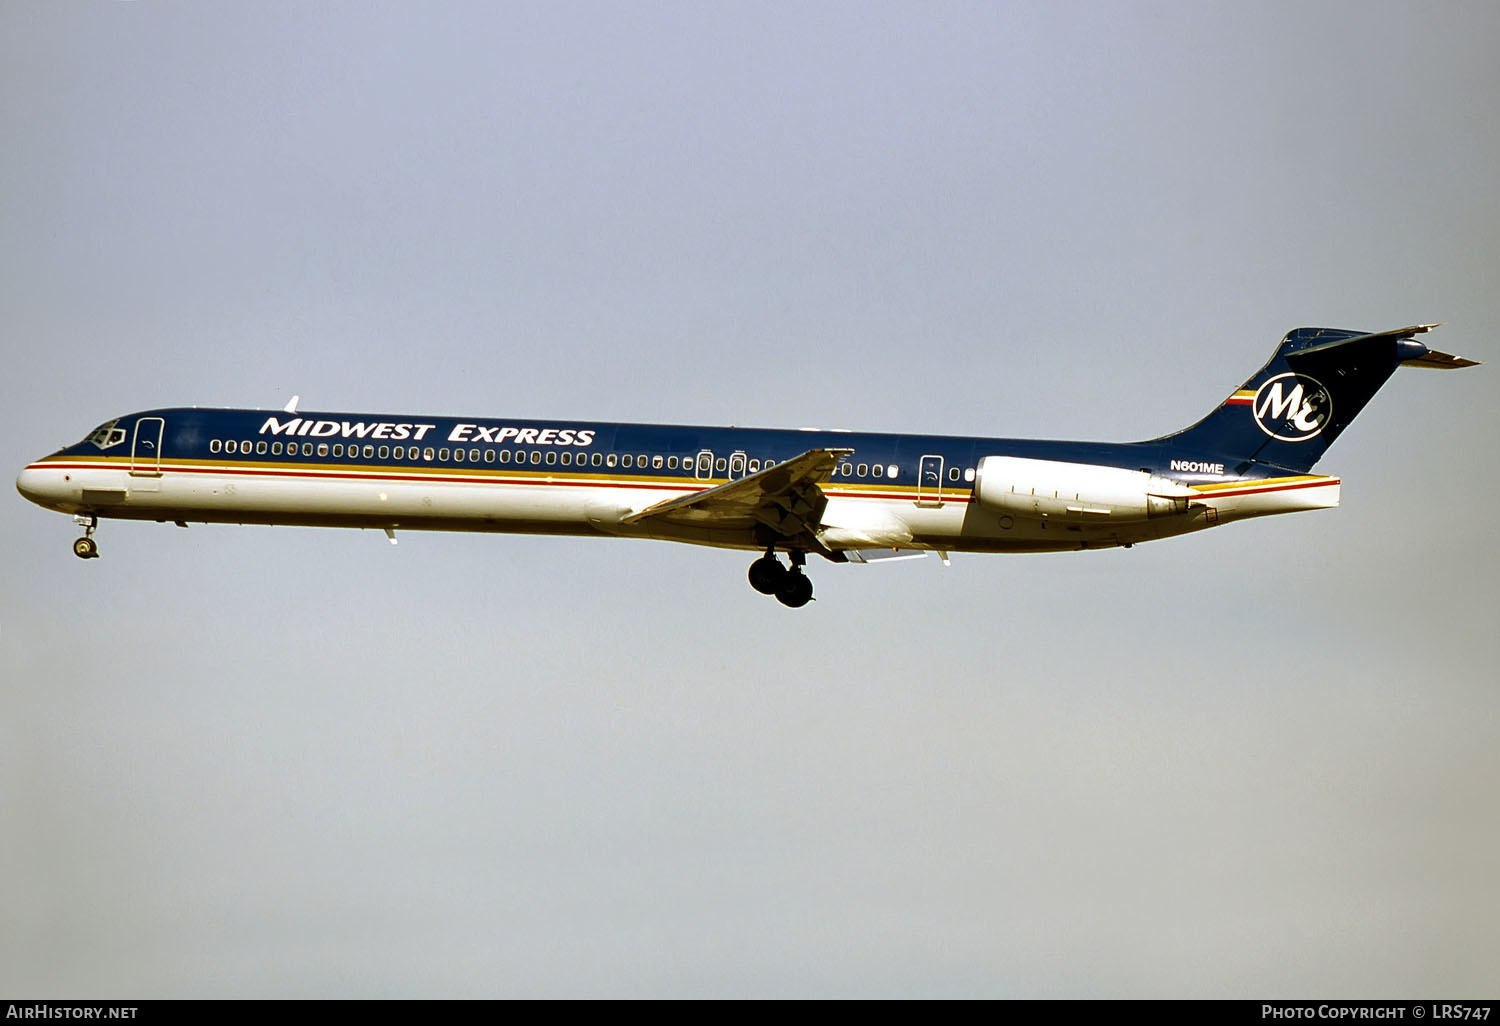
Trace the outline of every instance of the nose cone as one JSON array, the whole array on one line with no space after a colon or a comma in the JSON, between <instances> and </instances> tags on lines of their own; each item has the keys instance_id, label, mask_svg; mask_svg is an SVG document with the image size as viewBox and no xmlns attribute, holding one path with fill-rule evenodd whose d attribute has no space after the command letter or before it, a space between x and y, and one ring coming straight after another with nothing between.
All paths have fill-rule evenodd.
<instances>
[{"instance_id":1,"label":"nose cone","mask_svg":"<svg viewBox=\"0 0 1500 1026\"><path fill-rule=\"evenodd\" d=\"M33 465L22 470L16 480L16 488L23 497L42 506L55 509L62 496L63 475L60 471L43 468Z\"/></svg>"}]
</instances>

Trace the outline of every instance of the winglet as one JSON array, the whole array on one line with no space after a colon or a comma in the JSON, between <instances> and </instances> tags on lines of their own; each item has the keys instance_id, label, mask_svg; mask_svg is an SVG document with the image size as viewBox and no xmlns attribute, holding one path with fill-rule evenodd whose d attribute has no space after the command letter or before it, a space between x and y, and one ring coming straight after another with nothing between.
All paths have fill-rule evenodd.
<instances>
[{"instance_id":1,"label":"winglet","mask_svg":"<svg viewBox=\"0 0 1500 1026\"><path fill-rule=\"evenodd\" d=\"M295 414L297 405L300 400L300 395L293 395L284 407L284 412L291 414Z\"/></svg>"}]
</instances>

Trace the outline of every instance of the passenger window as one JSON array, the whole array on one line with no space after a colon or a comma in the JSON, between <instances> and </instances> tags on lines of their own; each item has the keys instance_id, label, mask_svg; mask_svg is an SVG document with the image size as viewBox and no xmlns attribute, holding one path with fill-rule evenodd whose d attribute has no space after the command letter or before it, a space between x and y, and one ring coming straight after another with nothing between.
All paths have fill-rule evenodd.
<instances>
[{"instance_id":1,"label":"passenger window","mask_svg":"<svg viewBox=\"0 0 1500 1026\"><path fill-rule=\"evenodd\" d=\"M450 451L447 447L439 448L438 456L439 462L447 462L450 458Z\"/></svg>"},{"instance_id":2,"label":"passenger window","mask_svg":"<svg viewBox=\"0 0 1500 1026\"><path fill-rule=\"evenodd\" d=\"M602 461L602 454L598 452L594 452L591 456L591 464L595 467L600 466Z\"/></svg>"},{"instance_id":3,"label":"passenger window","mask_svg":"<svg viewBox=\"0 0 1500 1026\"><path fill-rule=\"evenodd\" d=\"M560 459L563 466L570 466L572 462L572 453L565 451L561 453Z\"/></svg>"},{"instance_id":4,"label":"passenger window","mask_svg":"<svg viewBox=\"0 0 1500 1026\"><path fill-rule=\"evenodd\" d=\"M211 453L219 453L223 447L220 439L212 439L209 444L209 449Z\"/></svg>"},{"instance_id":5,"label":"passenger window","mask_svg":"<svg viewBox=\"0 0 1500 1026\"><path fill-rule=\"evenodd\" d=\"M305 456L311 456L313 453L313 443L309 442L304 442L302 445L302 454Z\"/></svg>"},{"instance_id":6,"label":"passenger window","mask_svg":"<svg viewBox=\"0 0 1500 1026\"><path fill-rule=\"evenodd\" d=\"M256 450L257 454L265 454L267 451L267 444L263 439L256 442Z\"/></svg>"},{"instance_id":7,"label":"passenger window","mask_svg":"<svg viewBox=\"0 0 1500 1026\"><path fill-rule=\"evenodd\" d=\"M241 441L241 452L248 455L248 454L252 453L253 449L252 443L248 440Z\"/></svg>"},{"instance_id":8,"label":"passenger window","mask_svg":"<svg viewBox=\"0 0 1500 1026\"><path fill-rule=\"evenodd\" d=\"M720 457L715 461L715 468L717 472L722 473L727 470L727 462L726 458Z\"/></svg>"},{"instance_id":9,"label":"passenger window","mask_svg":"<svg viewBox=\"0 0 1500 1026\"><path fill-rule=\"evenodd\" d=\"M487 463L494 463L496 459L496 454L494 449L486 449L484 455L484 461Z\"/></svg>"},{"instance_id":10,"label":"passenger window","mask_svg":"<svg viewBox=\"0 0 1500 1026\"><path fill-rule=\"evenodd\" d=\"M861 477L867 476L868 472L868 465L862 463L857 465L857 475Z\"/></svg>"},{"instance_id":11,"label":"passenger window","mask_svg":"<svg viewBox=\"0 0 1500 1026\"><path fill-rule=\"evenodd\" d=\"M949 469L949 480L956 482L960 476L960 469L956 466Z\"/></svg>"},{"instance_id":12,"label":"passenger window","mask_svg":"<svg viewBox=\"0 0 1500 1026\"><path fill-rule=\"evenodd\" d=\"M363 455L365 459L370 459L374 457L374 446L369 444L363 445Z\"/></svg>"},{"instance_id":13,"label":"passenger window","mask_svg":"<svg viewBox=\"0 0 1500 1026\"><path fill-rule=\"evenodd\" d=\"M540 464L541 460L541 454L540 450L533 450L530 454L530 463L534 465Z\"/></svg>"},{"instance_id":14,"label":"passenger window","mask_svg":"<svg viewBox=\"0 0 1500 1026\"><path fill-rule=\"evenodd\" d=\"M237 452L238 445L235 440L228 440L224 442L224 450L226 453L233 454Z\"/></svg>"},{"instance_id":15,"label":"passenger window","mask_svg":"<svg viewBox=\"0 0 1500 1026\"><path fill-rule=\"evenodd\" d=\"M328 454L329 448L326 443L319 443L317 446L317 455L320 457L326 457Z\"/></svg>"},{"instance_id":16,"label":"passenger window","mask_svg":"<svg viewBox=\"0 0 1500 1026\"><path fill-rule=\"evenodd\" d=\"M630 454L624 454L621 458L621 466L627 468L632 468L634 457Z\"/></svg>"},{"instance_id":17,"label":"passenger window","mask_svg":"<svg viewBox=\"0 0 1500 1026\"><path fill-rule=\"evenodd\" d=\"M510 461L510 450L501 450L499 453L499 462L503 464L508 464Z\"/></svg>"},{"instance_id":18,"label":"passenger window","mask_svg":"<svg viewBox=\"0 0 1500 1026\"><path fill-rule=\"evenodd\" d=\"M378 450L379 459L385 460L389 457L390 447L383 445L381 445Z\"/></svg>"},{"instance_id":19,"label":"passenger window","mask_svg":"<svg viewBox=\"0 0 1500 1026\"><path fill-rule=\"evenodd\" d=\"M480 451L476 448L469 449L469 458L470 462L479 462L480 458Z\"/></svg>"},{"instance_id":20,"label":"passenger window","mask_svg":"<svg viewBox=\"0 0 1500 1026\"><path fill-rule=\"evenodd\" d=\"M605 458L605 463L606 467L612 468L617 465L617 456L613 453L608 453Z\"/></svg>"},{"instance_id":21,"label":"passenger window","mask_svg":"<svg viewBox=\"0 0 1500 1026\"><path fill-rule=\"evenodd\" d=\"M425 447L423 450L423 458L425 462L433 462L435 459L435 450L431 447Z\"/></svg>"},{"instance_id":22,"label":"passenger window","mask_svg":"<svg viewBox=\"0 0 1500 1026\"><path fill-rule=\"evenodd\" d=\"M557 460L557 452L554 450L548 450L545 455L545 461L547 465L555 465Z\"/></svg>"},{"instance_id":23,"label":"passenger window","mask_svg":"<svg viewBox=\"0 0 1500 1026\"><path fill-rule=\"evenodd\" d=\"M465 453L463 449L460 448L455 450L453 454L455 461L462 463L465 458Z\"/></svg>"},{"instance_id":24,"label":"passenger window","mask_svg":"<svg viewBox=\"0 0 1500 1026\"><path fill-rule=\"evenodd\" d=\"M872 468L872 477L879 478L882 476L884 468L879 465L874 465Z\"/></svg>"},{"instance_id":25,"label":"passenger window","mask_svg":"<svg viewBox=\"0 0 1500 1026\"><path fill-rule=\"evenodd\" d=\"M898 465L893 464L886 467L886 473L889 478L894 479L898 476L899 470Z\"/></svg>"},{"instance_id":26,"label":"passenger window","mask_svg":"<svg viewBox=\"0 0 1500 1026\"><path fill-rule=\"evenodd\" d=\"M272 443L271 450L274 455L280 455L282 451L282 444L279 440Z\"/></svg>"},{"instance_id":27,"label":"passenger window","mask_svg":"<svg viewBox=\"0 0 1500 1026\"><path fill-rule=\"evenodd\" d=\"M975 478L975 472L974 468L966 468L964 472L964 480L967 482L973 482Z\"/></svg>"},{"instance_id":28,"label":"passenger window","mask_svg":"<svg viewBox=\"0 0 1500 1026\"><path fill-rule=\"evenodd\" d=\"M661 469L664 464L663 456L657 455L652 458L652 465L653 469Z\"/></svg>"}]
</instances>

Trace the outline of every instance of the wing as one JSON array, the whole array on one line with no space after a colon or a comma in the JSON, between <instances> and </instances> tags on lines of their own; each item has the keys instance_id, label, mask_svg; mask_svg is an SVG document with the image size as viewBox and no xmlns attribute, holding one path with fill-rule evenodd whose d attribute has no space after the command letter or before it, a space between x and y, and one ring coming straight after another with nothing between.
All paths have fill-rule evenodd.
<instances>
[{"instance_id":1,"label":"wing","mask_svg":"<svg viewBox=\"0 0 1500 1026\"><path fill-rule=\"evenodd\" d=\"M624 517L621 523L630 524L657 522L729 529L750 529L760 525L784 539L800 539L814 549L823 549L815 537L827 499L819 486L828 479L839 460L853 449L815 449L742 478L699 492L661 502Z\"/></svg>"}]
</instances>

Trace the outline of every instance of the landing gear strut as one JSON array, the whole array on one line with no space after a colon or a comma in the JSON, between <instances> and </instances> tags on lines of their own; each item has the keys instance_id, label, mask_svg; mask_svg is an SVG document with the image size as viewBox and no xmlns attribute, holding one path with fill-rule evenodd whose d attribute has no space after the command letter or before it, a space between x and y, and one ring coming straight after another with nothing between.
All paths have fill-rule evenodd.
<instances>
[{"instance_id":1,"label":"landing gear strut","mask_svg":"<svg viewBox=\"0 0 1500 1026\"><path fill-rule=\"evenodd\" d=\"M97 516L75 516L75 521L85 528L84 537L75 540L73 544L74 555L84 559L98 558L98 552L97 545L92 536L97 524Z\"/></svg>"},{"instance_id":2,"label":"landing gear strut","mask_svg":"<svg viewBox=\"0 0 1500 1026\"><path fill-rule=\"evenodd\" d=\"M784 605L795 608L805 605L812 599L813 585L809 578L804 574L805 554L798 552L790 552L791 568L784 565L775 557L774 548L768 548L767 553L750 566L748 575L751 586L760 593L774 596Z\"/></svg>"}]
</instances>

